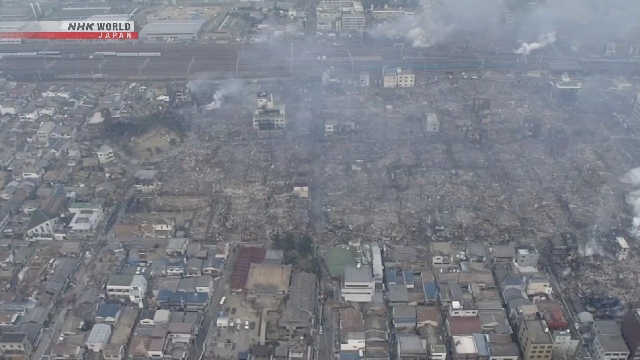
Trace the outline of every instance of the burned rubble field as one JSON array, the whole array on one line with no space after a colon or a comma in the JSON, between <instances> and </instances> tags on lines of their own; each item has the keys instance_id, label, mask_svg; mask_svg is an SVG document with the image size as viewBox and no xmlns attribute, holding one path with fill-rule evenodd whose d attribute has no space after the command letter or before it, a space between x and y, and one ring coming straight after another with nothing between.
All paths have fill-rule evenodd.
<instances>
[{"instance_id":1,"label":"burned rubble field","mask_svg":"<svg viewBox=\"0 0 640 360\"><path fill-rule=\"evenodd\" d=\"M574 271L560 280L574 294L590 294L589 288L606 282L613 296L626 298L627 281L640 273L632 263L620 264L608 258L602 249L613 228L623 232L631 223L624 197L631 189L619 180L634 165L628 160L640 151L640 145L615 126L607 126L606 110L590 109L588 94L582 97L577 110L549 107L542 79L486 78L477 79L431 78L412 89L379 89L344 86L319 93L308 85L283 81L269 85L287 104L292 127L299 118L309 120L310 134L288 131L285 137L256 139L250 124L252 93L263 90L266 84L245 86L247 96L234 98L213 112L196 111L185 144L187 149L162 165L164 194L196 195L208 204L200 218L204 234L225 233L232 240L254 242L278 232L309 230L311 214L308 203L291 195L292 182L298 173L313 175L313 186L322 187L325 246L360 238L383 239L399 245L421 246L438 239L457 241L481 240L490 243L517 242L545 249L550 238L562 232L573 232L580 240L582 252L588 252L579 272ZM322 132L326 119L355 124L352 130L328 135ZM436 113L441 127L438 133L427 132L421 119L428 113Z\"/></svg>"}]
</instances>

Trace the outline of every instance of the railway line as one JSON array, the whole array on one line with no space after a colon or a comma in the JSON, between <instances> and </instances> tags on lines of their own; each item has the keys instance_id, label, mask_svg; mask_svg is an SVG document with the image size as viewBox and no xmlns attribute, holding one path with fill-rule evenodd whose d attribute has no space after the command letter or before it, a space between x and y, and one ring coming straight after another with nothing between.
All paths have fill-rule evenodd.
<instances>
[{"instance_id":1,"label":"railway line","mask_svg":"<svg viewBox=\"0 0 640 360\"><path fill-rule=\"evenodd\" d=\"M395 66L418 71L475 70L519 70L548 69L551 62L558 59L540 57L525 64L517 54L489 54L471 53L445 54L435 51L396 48L372 48L318 47L282 45L126 45L100 45L64 44L42 48L27 44L27 49L10 49L15 45L3 46L0 50L0 70L10 77L36 80L53 78L66 79L108 78L113 79L141 78L166 79L185 79L204 73L213 78L240 77L249 78L297 76L316 76L329 67L342 71L380 71L383 66ZM613 71L640 72L640 61L601 61L597 59L581 59L581 66L592 71Z\"/></svg>"}]
</instances>

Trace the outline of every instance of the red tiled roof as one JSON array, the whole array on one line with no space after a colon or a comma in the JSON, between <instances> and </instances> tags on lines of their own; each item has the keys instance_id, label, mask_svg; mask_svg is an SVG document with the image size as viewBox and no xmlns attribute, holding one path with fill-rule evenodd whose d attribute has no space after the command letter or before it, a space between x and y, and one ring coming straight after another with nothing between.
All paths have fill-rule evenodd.
<instances>
[{"instance_id":1,"label":"red tiled roof","mask_svg":"<svg viewBox=\"0 0 640 360\"><path fill-rule=\"evenodd\" d=\"M253 247L241 247L238 256L230 278L230 283L231 289L244 289L249 273L250 269L252 263L260 263L264 261L266 254L266 249Z\"/></svg>"},{"instance_id":2,"label":"red tiled roof","mask_svg":"<svg viewBox=\"0 0 640 360\"><path fill-rule=\"evenodd\" d=\"M479 318L474 316L468 317L449 317L447 321L449 325L449 331L451 336L456 336L471 335L475 333L482 333L482 326L481 322Z\"/></svg>"}]
</instances>

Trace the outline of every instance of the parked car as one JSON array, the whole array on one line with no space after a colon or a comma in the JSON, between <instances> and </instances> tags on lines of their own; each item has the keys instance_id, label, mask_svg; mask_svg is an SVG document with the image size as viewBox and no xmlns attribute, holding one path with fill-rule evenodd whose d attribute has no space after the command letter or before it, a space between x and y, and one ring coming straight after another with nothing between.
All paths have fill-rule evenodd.
<instances>
[{"instance_id":1,"label":"parked car","mask_svg":"<svg viewBox=\"0 0 640 360\"><path fill-rule=\"evenodd\" d=\"M236 314L237 309L236 308L232 308L231 310L231 314Z\"/></svg>"}]
</instances>

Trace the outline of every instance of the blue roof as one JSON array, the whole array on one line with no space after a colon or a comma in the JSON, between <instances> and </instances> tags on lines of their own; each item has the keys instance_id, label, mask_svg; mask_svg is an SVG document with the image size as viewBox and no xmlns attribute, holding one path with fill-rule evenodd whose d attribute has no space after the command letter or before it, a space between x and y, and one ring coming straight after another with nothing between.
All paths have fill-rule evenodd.
<instances>
[{"instance_id":1,"label":"blue roof","mask_svg":"<svg viewBox=\"0 0 640 360\"><path fill-rule=\"evenodd\" d=\"M429 299L434 299L437 297L438 289L435 283L431 282L425 282L423 285L426 298Z\"/></svg>"},{"instance_id":2,"label":"blue roof","mask_svg":"<svg viewBox=\"0 0 640 360\"><path fill-rule=\"evenodd\" d=\"M408 284L414 284L415 282L415 277L412 270L410 269L403 269L404 279L405 277L405 282Z\"/></svg>"},{"instance_id":3,"label":"blue roof","mask_svg":"<svg viewBox=\"0 0 640 360\"><path fill-rule=\"evenodd\" d=\"M359 360L361 359L359 351L349 350L343 350L341 351L340 352L340 360Z\"/></svg>"},{"instance_id":4,"label":"blue roof","mask_svg":"<svg viewBox=\"0 0 640 360\"><path fill-rule=\"evenodd\" d=\"M403 285L405 284L405 280L403 272L401 270L397 272L397 284Z\"/></svg>"},{"instance_id":5,"label":"blue roof","mask_svg":"<svg viewBox=\"0 0 640 360\"><path fill-rule=\"evenodd\" d=\"M174 292L170 290L160 290L158 293L157 297L157 301L160 302L168 302Z\"/></svg>"},{"instance_id":6,"label":"blue roof","mask_svg":"<svg viewBox=\"0 0 640 360\"><path fill-rule=\"evenodd\" d=\"M108 318L115 318L120 310L121 306L117 304L109 304L106 303L99 305L96 314L97 317Z\"/></svg>"},{"instance_id":7,"label":"blue roof","mask_svg":"<svg viewBox=\"0 0 640 360\"><path fill-rule=\"evenodd\" d=\"M486 338L484 334L473 334L473 335L476 345L477 350L480 357L486 357L490 356L487 345L486 340Z\"/></svg>"},{"instance_id":8,"label":"blue roof","mask_svg":"<svg viewBox=\"0 0 640 360\"><path fill-rule=\"evenodd\" d=\"M397 275L395 270L391 269L386 269L385 271L386 281L387 279L387 284L397 284Z\"/></svg>"},{"instance_id":9,"label":"blue roof","mask_svg":"<svg viewBox=\"0 0 640 360\"><path fill-rule=\"evenodd\" d=\"M238 359L241 360L248 360L249 358L249 352L238 352Z\"/></svg>"}]
</instances>

